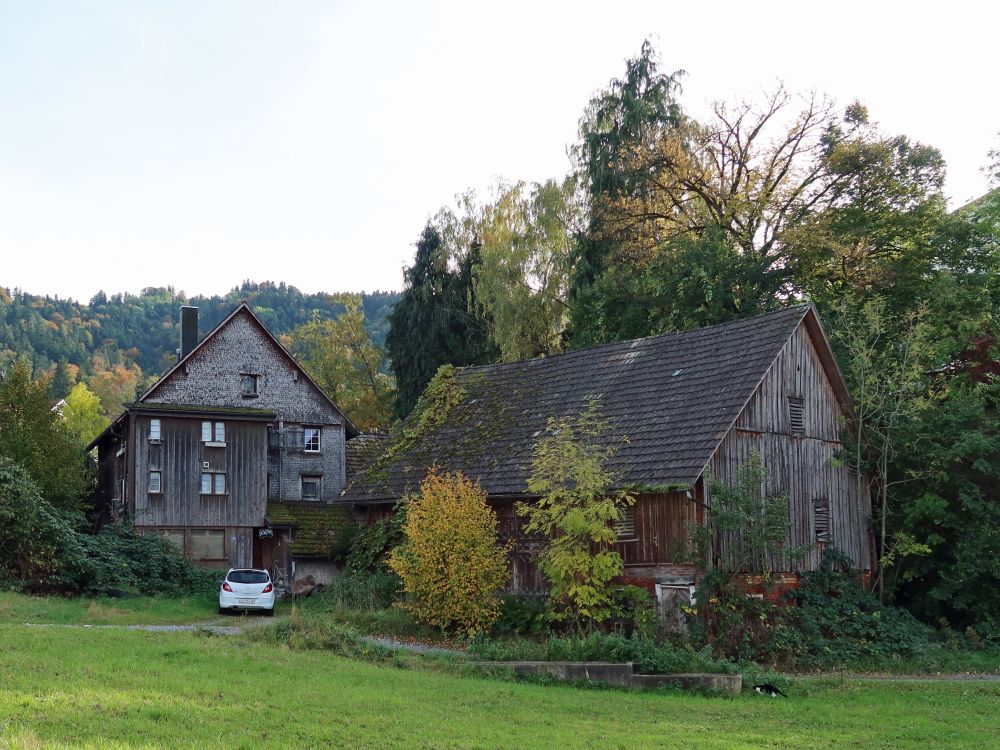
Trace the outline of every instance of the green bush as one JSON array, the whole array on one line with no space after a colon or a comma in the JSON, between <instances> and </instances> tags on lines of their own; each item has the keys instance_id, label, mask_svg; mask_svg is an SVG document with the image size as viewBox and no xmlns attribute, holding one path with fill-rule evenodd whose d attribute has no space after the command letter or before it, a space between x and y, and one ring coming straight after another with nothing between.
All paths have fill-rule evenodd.
<instances>
[{"instance_id":1,"label":"green bush","mask_svg":"<svg viewBox=\"0 0 1000 750\"><path fill-rule=\"evenodd\" d=\"M499 635L538 636L548 634L550 630L550 612L547 598L540 596L502 595L500 606L500 616L493 626L493 632Z\"/></svg>"},{"instance_id":2,"label":"green bush","mask_svg":"<svg viewBox=\"0 0 1000 750\"><path fill-rule=\"evenodd\" d=\"M104 529L96 535L78 534L81 557L75 588L78 592L92 594L105 593L113 589L132 589L144 594L176 596L194 594L211 594L217 589L220 572L201 569L182 556L168 541L159 536L141 536L128 527L115 526Z\"/></svg>"},{"instance_id":3,"label":"green bush","mask_svg":"<svg viewBox=\"0 0 1000 750\"><path fill-rule=\"evenodd\" d=\"M613 631L627 635L635 634L642 638L653 638L657 625L657 619L654 599L650 592L644 588L633 585L625 585L616 588L613 593L613 601L611 627Z\"/></svg>"},{"instance_id":4,"label":"green bush","mask_svg":"<svg viewBox=\"0 0 1000 750\"><path fill-rule=\"evenodd\" d=\"M398 506L392 515L383 518L364 526L353 535L346 561L346 566L349 571L357 573L374 572L380 573L389 572L387 560L390 551L404 541L403 527L404 515L403 506Z\"/></svg>"},{"instance_id":5,"label":"green bush","mask_svg":"<svg viewBox=\"0 0 1000 750\"><path fill-rule=\"evenodd\" d=\"M808 667L823 667L861 661L927 656L938 645L933 642L934 632L903 609L881 605L875 596L861 588L857 582L857 572L846 567L847 559L835 550L826 554L819 570L803 574L801 586L789 596L798 606L790 612L792 625L798 638L797 660L800 665Z\"/></svg>"},{"instance_id":6,"label":"green bush","mask_svg":"<svg viewBox=\"0 0 1000 750\"><path fill-rule=\"evenodd\" d=\"M882 605L858 584L858 572L846 567L847 559L838 551L827 551L820 570L804 573L799 588L787 594L784 602L776 604L748 597L734 575L715 572L708 574L698 588L697 601L688 619L692 643L710 650L720 658L810 669L857 666L869 667L895 660L927 657L942 646L934 642L934 633L904 610Z\"/></svg>"},{"instance_id":7,"label":"green bush","mask_svg":"<svg viewBox=\"0 0 1000 750\"><path fill-rule=\"evenodd\" d=\"M661 674L688 672L732 673L737 670L732 663L714 658L707 649L699 652L692 649L656 644L651 639L596 632L581 638L569 638L551 637L543 642L521 638L500 640L476 640L470 644L469 653L477 658L494 661L578 661L633 662L638 673Z\"/></svg>"},{"instance_id":8,"label":"green bush","mask_svg":"<svg viewBox=\"0 0 1000 750\"><path fill-rule=\"evenodd\" d=\"M7 587L32 592L55 592L99 594L115 589L130 589L146 594L176 595L213 592L217 584L218 573L201 570L193 565L163 539L155 536L144 537L127 528L109 527L94 535L81 531L85 521L79 514L55 508L40 495L37 485L22 467L0 458L0 579Z\"/></svg>"}]
</instances>

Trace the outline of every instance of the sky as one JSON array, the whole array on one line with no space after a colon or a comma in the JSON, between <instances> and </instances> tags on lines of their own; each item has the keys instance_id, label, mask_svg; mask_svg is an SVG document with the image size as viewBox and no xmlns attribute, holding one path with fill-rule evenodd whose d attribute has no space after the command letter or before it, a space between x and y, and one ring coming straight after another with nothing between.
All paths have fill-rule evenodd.
<instances>
[{"instance_id":1,"label":"sky","mask_svg":"<svg viewBox=\"0 0 1000 750\"><path fill-rule=\"evenodd\" d=\"M622 71L648 37L660 52L662 71L685 70L682 105L697 118L714 100L753 99L781 81L791 90L824 92L843 105L860 98L883 128L940 148L948 164L947 196L954 207L986 192L986 153L1000 144L1000 99L994 90L1000 63L994 44L1000 6L986 3L854 2L542 2L259 2L255 0L142 1L0 0L0 286L85 301L98 292L136 292L147 286L172 286L189 294L223 294L245 279L284 281L306 292L398 289L421 229L429 217L470 187L484 193L499 179L539 181L566 174L580 116L590 97Z\"/></svg>"}]
</instances>

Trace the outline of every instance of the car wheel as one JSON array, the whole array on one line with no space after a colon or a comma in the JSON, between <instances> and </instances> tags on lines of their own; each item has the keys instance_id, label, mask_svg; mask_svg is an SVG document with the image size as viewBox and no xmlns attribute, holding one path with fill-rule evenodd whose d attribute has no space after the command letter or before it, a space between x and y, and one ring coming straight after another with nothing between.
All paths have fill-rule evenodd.
<instances>
[{"instance_id":1,"label":"car wheel","mask_svg":"<svg viewBox=\"0 0 1000 750\"><path fill-rule=\"evenodd\" d=\"M219 606L218 611L220 615L224 615L227 614L227 610L221 606Z\"/></svg>"},{"instance_id":2,"label":"car wheel","mask_svg":"<svg viewBox=\"0 0 1000 750\"><path fill-rule=\"evenodd\" d=\"M273 617L274 615L274 611L273 607L270 609L265 610L265 616L269 617Z\"/></svg>"}]
</instances>

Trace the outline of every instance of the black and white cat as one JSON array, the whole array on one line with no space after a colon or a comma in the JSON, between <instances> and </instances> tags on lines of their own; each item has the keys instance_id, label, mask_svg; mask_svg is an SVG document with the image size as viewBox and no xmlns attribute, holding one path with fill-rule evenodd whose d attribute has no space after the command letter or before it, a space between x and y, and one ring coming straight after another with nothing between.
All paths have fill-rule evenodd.
<instances>
[{"instance_id":1,"label":"black and white cat","mask_svg":"<svg viewBox=\"0 0 1000 750\"><path fill-rule=\"evenodd\" d=\"M773 698L780 696L788 698L787 695L777 687L769 683L754 685L753 688L757 693L769 695Z\"/></svg>"}]
</instances>

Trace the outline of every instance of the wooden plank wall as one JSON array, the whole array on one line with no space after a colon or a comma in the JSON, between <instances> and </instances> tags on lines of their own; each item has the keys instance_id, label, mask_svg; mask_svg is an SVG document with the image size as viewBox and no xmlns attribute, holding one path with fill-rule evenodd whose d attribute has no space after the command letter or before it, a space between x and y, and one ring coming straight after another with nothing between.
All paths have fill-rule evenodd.
<instances>
[{"instance_id":1,"label":"wooden plank wall","mask_svg":"<svg viewBox=\"0 0 1000 750\"><path fill-rule=\"evenodd\" d=\"M161 417L161 439L159 443L149 441L149 416L136 416L130 436L135 457L132 483L134 520L137 529L145 533L166 529L225 528L227 561L202 562L207 565L244 567L252 565L255 528L262 527L266 506L267 433L265 422L226 420L226 447L208 447L201 442L201 417ZM226 472L226 495L201 495L201 476L205 460L209 463L208 472ZM160 470L162 493L148 493L149 472L153 470ZM190 551L189 540L186 536L186 549Z\"/></svg>"},{"instance_id":2,"label":"wooden plank wall","mask_svg":"<svg viewBox=\"0 0 1000 750\"><path fill-rule=\"evenodd\" d=\"M790 502L790 546L814 545L802 561L774 561L779 570L795 571L815 569L819 563L825 546L834 546L847 553L861 570L870 567L869 549L870 501L866 484L834 457L843 446L839 439L845 416L805 327L801 325L790 339L710 463L710 470L728 484L735 483L739 465L747 460L754 449L759 451L768 475L765 488L766 495L788 494ZM829 502L831 541L825 545L815 543L814 500L821 498ZM788 407L788 397L803 399L803 435L792 435ZM720 553L726 554L726 543Z\"/></svg>"},{"instance_id":3,"label":"wooden plank wall","mask_svg":"<svg viewBox=\"0 0 1000 750\"><path fill-rule=\"evenodd\" d=\"M257 422L226 420L226 447L207 447L201 441L201 418L161 418L161 444L149 443L149 417L138 415L133 435L135 478L135 524L140 526L193 527L261 527L266 507L266 489L267 437L265 424ZM226 472L227 494L218 496L201 494L201 476L206 460L211 467L205 471ZM162 491L159 495L148 493L148 474L152 469L161 471Z\"/></svg>"},{"instance_id":4,"label":"wooden plank wall","mask_svg":"<svg viewBox=\"0 0 1000 750\"><path fill-rule=\"evenodd\" d=\"M615 545L625 564L624 576L648 578L687 572L690 567L686 562L678 563L681 546L687 544L687 523L703 521L697 487L690 498L683 492L639 494L633 509L635 521L635 538L619 542ZM509 560L512 575L508 589L509 593L526 594L544 593L548 587L544 577L536 565L535 556L545 548L545 538L523 533L524 519L516 515L513 503L496 501L493 505L498 517L498 539L501 544L512 544Z\"/></svg>"}]
</instances>

